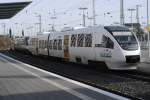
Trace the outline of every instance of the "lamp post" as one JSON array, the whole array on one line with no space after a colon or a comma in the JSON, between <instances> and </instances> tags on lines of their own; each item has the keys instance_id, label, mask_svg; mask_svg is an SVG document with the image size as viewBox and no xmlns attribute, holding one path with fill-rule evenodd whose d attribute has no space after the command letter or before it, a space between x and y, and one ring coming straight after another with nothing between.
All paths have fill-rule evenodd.
<instances>
[{"instance_id":1,"label":"lamp post","mask_svg":"<svg viewBox=\"0 0 150 100\"><path fill-rule=\"evenodd\" d=\"M36 17L40 18L39 19L39 24L38 22L39 26L39 33L43 32L42 31L42 17L41 19L42 15L40 14L34 13L38 15Z\"/></svg>"},{"instance_id":2,"label":"lamp post","mask_svg":"<svg viewBox=\"0 0 150 100\"><path fill-rule=\"evenodd\" d=\"M136 15L137 23L140 23L139 16L139 7L143 7L140 5L136 5Z\"/></svg>"},{"instance_id":3,"label":"lamp post","mask_svg":"<svg viewBox=\"0 0 150 100\"><path fill-rule=\"evenodd\" d=\"M124 25L124 0L120 0L120 24L123 25Z\"/></svg>"},{"instance_id":4,"label":"lamp post","mask_svg":"<svg viewBox=\"0 0 150 100\"><path fill-rule=\"evenodd\" d=\"M55 21L57 18L58 17L54 16L50 18L53 20L52 28L52 31L55 31Z\"/></svg>"},{"instance_id":5,"label":"lamp post","mask_svg":"<svg viewBox=\"0 0 150 100\"><path fill-rule=\"evenodd\" d=\"M133 32L133 18L132 20L133 11L135 11L135 9L131 8L132 9L128 9L128 11L131 11L131 18L132 30Z\"/></svg>"},{"instance_id":6,"label":"lamp post","mask_svg":"<svg viewBox=\"0 0 150 100\"><path fill-rule=\"evenodd\" d=\"M147 0L147 27L149 27L149 0ZM150 59L150 39L149 41L150 37L149 33L150 34L148 29L148 56Z\"/></svg>"},{"instance_id":7,"label":"lamp post","mask_svg":"<svg viewBox=\"0 0 150 100\"><path fill-rule=\"evenodd\" d=\"M55 20L57 19L56 14L56 12L54 8L53 10L53 15L51 17L52 22L53 20L52 25L51 29L52 27L52 31L55 31ZM50 15L52 14L50 13L49 13Z\"/></svg>"},{"instance_id":8,"label":"lamp post","mask_svg":"<svg viewBox=\"0 0 150 100\"><path fill-rule=\"evenodd\" d=\"M89 9L85 7L81 7L78 9L83 11L82 17L83 15L83 27L87 26L85 25L86 23L85 24L85 19L86 15L85 14L85 10Z\"/></svg>"},{"instance_id":9,"label":"lamp post","mask_svg":"<svg viewBox=\"0 0 150 100\"><path fill-rule=\"evenodd\" d=\"M95 0L92 0L93 8L93 26L97 25L96 24L96 20L95 7Z\"/></svg>"}]
</instances>

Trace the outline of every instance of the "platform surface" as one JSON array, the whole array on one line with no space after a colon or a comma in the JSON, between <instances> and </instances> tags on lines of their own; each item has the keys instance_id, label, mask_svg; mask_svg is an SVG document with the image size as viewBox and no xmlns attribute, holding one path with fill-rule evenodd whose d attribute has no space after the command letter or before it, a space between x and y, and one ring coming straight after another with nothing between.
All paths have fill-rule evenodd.
<instances>
[{"instance_id":1,"label":"platform surface","mask_svg":"<svg viewBox=\"0 0 150 100\"><path fill-rule=\"evenodd\" d=\"M22 62L15 60L0 53L0 100L118 100L128 100L128 99L102 90L92 87L76 81L71 80L61 76L42 70L30 65L22 63Z\"/></svg>"}]
</instances>

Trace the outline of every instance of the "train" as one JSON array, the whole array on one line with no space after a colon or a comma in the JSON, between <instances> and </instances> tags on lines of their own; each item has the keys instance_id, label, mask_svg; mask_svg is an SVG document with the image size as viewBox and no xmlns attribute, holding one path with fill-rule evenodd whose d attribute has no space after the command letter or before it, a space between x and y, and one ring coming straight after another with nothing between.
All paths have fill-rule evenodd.
<instances>
[{"instance_id":1,"label":"train","mask_svg":"<svg viewBox=\"0 0 150 100\"><path fill-rule=\"evenodd\" d=\"M37 55L50 56L64 59L66 61L84 64L95 63L105 63L108 69L115 70L132 70L137 69L137 65L140 61L141 59L141 55L140 46L138 40L136 36L131 30L124 26L94 26L90 27L72 28L67 28L60 31L52 32L48 32L45 34L43 34L35 36L23 37L25 38L20 40L24 40L24 43L17 44L19 39L14 41L17 41L14 48L17 49L24 50L31 53L33 55ZM100 67L102 66L97 66Z\"/></svg>"}]
</instances>

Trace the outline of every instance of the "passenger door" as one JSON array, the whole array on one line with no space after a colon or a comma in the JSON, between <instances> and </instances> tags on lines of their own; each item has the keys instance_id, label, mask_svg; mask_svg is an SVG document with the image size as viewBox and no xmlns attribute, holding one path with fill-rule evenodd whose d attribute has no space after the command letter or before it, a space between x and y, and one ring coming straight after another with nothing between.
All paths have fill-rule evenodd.
<instances>
[{"instance_id":1,"label":"passenger door","mask_svg":"<svg viewBox=\"0 0 150 100\"><path fill-rule=\"evenodd\" d=\"M103 34L102 41L102 47L103 51L101 53L101 57L104 57L105 59L106 60L110 60L108 59L112 58L112 53L114 49L114 42L108 37L104 35Z\"/></svg>"},{"instance_id":2,"label":"passenger door","mask_svg":"<svg viewBox=\"0 0 150 100\"><path fill-rule=\"evenodd\" d=\"M97 39L99 39L98 35L97 37L95 37L96 40L99 40L97 41L98 44L96 44L95 45L95 54L96 52L95 56L97 60L104 61L110 60L112 58L112 54L114 49L114 43L108 36L102 35L103 36L99 36L101 37L100 40ZM98 43L98 42L98 41L100 42Z\"/></svg>"},{"instance_id":3,"label":"passenger door","mask_svg":"<svg viewBox=\"0 0 150 100\"><path fill-rule=\"evenodd\" d=\"M69 60L70 55L69 52L69 35L64 35L64 58L65 60Z\"/></svg>"}]
</instances>

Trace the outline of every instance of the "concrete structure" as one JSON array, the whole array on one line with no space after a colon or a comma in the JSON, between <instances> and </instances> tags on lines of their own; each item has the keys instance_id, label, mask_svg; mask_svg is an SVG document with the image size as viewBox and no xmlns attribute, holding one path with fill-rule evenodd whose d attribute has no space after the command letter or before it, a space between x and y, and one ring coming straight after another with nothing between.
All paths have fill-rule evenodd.
<instances>
[{"instance_id":1,"label":"concrete structure","mask_svg":"<svg viewBox=\"0 0 150 100\"><path fill-rule=\"evenodd\" d=\"M57 75L53 73L47 72L29 65L23 63L15 60L2 54L0 54L0 100L128 100L128 99L102 90L89 86L73 80L68 79L64 77Z\"/></svg>"},{"instance_id":2,"label":"concrete structure","mask_svg":"<svg viewBox=\"0 0 150 100\"><path fill-rule=\"evenodd\" d=\"M32 2L12 2L10 3L0 3L0 19L7 19L11 18L17 14L17 13L23 9L29 4Z\"/></svg>"}]
</instances>

